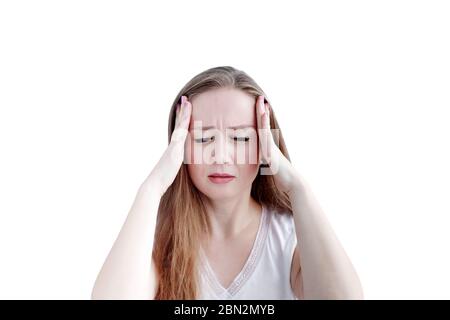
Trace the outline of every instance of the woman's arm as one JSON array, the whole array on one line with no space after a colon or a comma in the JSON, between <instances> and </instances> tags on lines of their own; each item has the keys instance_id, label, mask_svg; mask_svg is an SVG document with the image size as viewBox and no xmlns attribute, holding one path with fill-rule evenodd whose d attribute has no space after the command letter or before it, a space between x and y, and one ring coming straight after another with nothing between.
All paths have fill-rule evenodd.
<instances>
[{"instance_id":1,"label":"woman's arm","mask_svg":"<svg viewBox=\"0 0 450 320\"><path fill-rule=\"evenodd\" d=\"M270 116L271 109L268 103L264 102L264 96L260 95L255 104L257 115L258 134L261 156L265 163L269 164L268 168L261 169L261 175L273 175L275 183L278 189L288 194L291 202L297 239L297 250L300 254L299 261L294 261L293 266L299 266L299 270L294 270L291 276L295 285L292 289L296 292L301 292L303 280L303 295L303 299L363 299L362 286L352 264L338 240L308 185L292 164L281 151L273 138L277 136L271 131Z\"/></svg>"},{"instance_id":2,"label":"woman's arm","mask_svg":"<svg viewBox=\"0 0 450 320\"><path fill-rule=\"evenodd\" d=\"M91 299L154 299L158 286L158 278L152 257L157 215L161 198L173 182L177 175L182 165L185 152L185 143L191 117L192 106L185 96L181 96L181 104L177 104L174 130L171 135L169 144L159 161L141 185L125 222L97 278L91 295Z\"/></svg>"},{"instance_id":3,"label":"woman's arm","mask_svg":"<svg viewBox=\"0 0 450 320\"><path fill-rule=\"evenodd\" d=\"M139 189L135 199L124 224L96 279L91 296L92 299L154 299L158 284L158 280L153 261L152 254L157 213L161 196L160 185L150 175Z\"/></svg>"},{"instance_id":4,"label":"woman's arm","mask_svg":"<svg viewBox=\"0 0 450 320\"><path fill-rule=\"evenodd\" d=\"M292 207L297 239L297 245L300 255L301 275L303 283L303 289L304 299L363 299L363 290L358 276L349 258L341 245L321 208L315 198L310 188L302 178L298 177L294 187L288 192Z\"/></svg>"}]
</instances>

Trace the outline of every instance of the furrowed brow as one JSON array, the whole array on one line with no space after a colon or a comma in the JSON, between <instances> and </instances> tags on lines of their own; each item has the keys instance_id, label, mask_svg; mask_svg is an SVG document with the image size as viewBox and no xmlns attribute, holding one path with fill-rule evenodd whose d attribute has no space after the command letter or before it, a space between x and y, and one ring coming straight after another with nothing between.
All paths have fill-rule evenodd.
<instances>
[{"instance_id":1,"label":"furrowed brow","mask_svg":"<svg viewBox=\"0 0 450 320\"><path fill-rule=\"evenodd\" d=\"M248 128L252 128L255 126L248 124L241 124L243 125L234 126L230 126L226 128L233 129L237 129ZM215 126L203 126L205 127L200 127L200 129L205 131L206 130L213 129L217 127Z\"/></svg>"}]
</instances>

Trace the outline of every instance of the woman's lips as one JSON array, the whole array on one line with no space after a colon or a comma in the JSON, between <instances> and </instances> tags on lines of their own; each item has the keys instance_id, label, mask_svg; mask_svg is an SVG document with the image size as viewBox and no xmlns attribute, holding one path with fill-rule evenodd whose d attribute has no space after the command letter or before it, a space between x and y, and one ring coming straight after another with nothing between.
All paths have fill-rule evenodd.
<instances>
[{"instance_id":1,"label":"woman's lips","mask_svg":"<svg viewBox=\"0 0 450 320\"><path fill-rule=\"evenodd\" d=\"M213 174L215 175L209 175L208 177L210 181L216 184L222 184L227 183L233 180L236 177L229 175L217 175Z\"/></svg>"}]
</instances>

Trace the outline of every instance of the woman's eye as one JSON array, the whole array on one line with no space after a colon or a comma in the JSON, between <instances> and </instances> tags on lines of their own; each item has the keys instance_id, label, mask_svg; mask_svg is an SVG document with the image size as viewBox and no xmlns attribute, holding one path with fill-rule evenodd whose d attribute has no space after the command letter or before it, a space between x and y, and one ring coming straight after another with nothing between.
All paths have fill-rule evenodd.
<instances>
[{"instance_id":1,"label":"woman's eye","mask_svg":"<svg viewBox=\"0 0 450 320\"><path fill-rule=\"evenodd\" d=\"M203 143L214 140L214 136L210 136L212 137L205 137L197 139L194 140L198 143Z\"/></svg>"},{"instance_id":2,"label":"woman's eye","mask_svg":"<svg viewBox=\"0 0 450 320\"><path fill-rule=\"evenodd\" d=\"M244 141L246 142L250 140L250 138L248 137L234 137L235 142L236 141L240 141L244 142Z\"/></svg>"},{"instance_id":3,"label":"woman's eye","mask_svg":"<svg viewBox=\"0 0 450 320\"><path fill-rule=\"evenodd\" d=\"M214 136L210 136L212 137L206 137L195 139L194 138L195 142L200 143L205 143L210 141L214 141ZM250 139L250 137L233 137L234 141L244 142L248 142Z\"/></svg>"}]
</instances>

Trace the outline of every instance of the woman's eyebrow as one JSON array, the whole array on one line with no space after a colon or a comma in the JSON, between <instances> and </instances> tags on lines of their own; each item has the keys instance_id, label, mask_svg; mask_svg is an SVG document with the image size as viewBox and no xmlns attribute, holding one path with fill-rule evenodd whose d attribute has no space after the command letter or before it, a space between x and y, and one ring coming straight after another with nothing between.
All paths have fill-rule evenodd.
<instances>
[{"instance_id":1,"label":"woman's eyebrow","mask_svg":"<svg viewBox=\"0 0 450 320\"><path fill-rule=\"evenodd\" d=\"M230 126L226 128L233 129L250 128L252 128L255 126L248 124L241 124L243 125L231 126ZM207 130L216 128L216 126L205 126L200 128L203 130Z\"/></svg>"}]
</instances>

